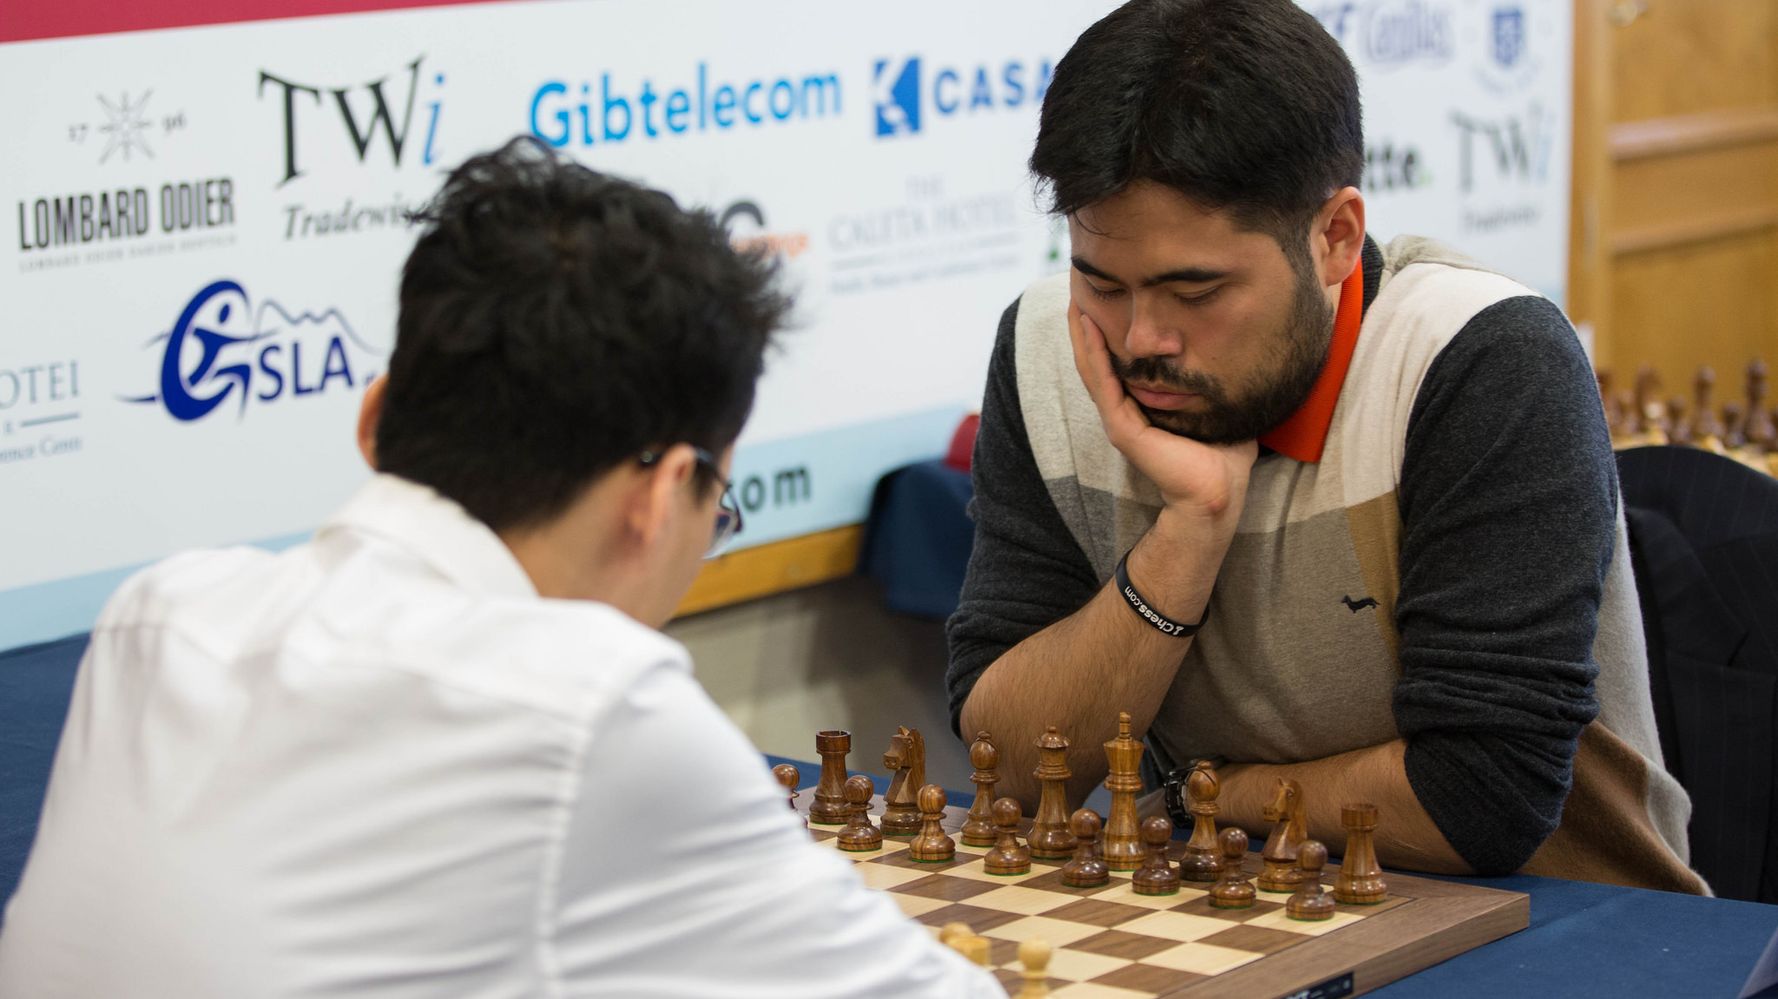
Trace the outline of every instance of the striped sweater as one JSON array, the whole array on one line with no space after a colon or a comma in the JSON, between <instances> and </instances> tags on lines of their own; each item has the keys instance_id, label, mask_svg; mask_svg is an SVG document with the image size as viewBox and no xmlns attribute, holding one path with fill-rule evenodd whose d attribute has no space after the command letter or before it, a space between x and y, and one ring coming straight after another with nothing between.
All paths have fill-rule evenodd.
<instances>
[{"instance_id":1,"label":"striped sweater","mask_svg":"<svg viewBox=\"0 0 1778 999\"><path fill-rule=\"evenodd\" d=\"M1480 874L1517 871L1682 891L1707 890L1685 863L1688 798L1662 766L1646 676L1646 657L1612 455L1588 364L1568 322L1551 302L1428 241L1406 238L1364 249L1362 323L1318 463L1262 450L1201 631L1191 645L1148 734L1150 785L1164 769L1202 755L1273 764L1310 760L1405 737L1407 775L1416 796L1459 854ZM1037 282L1006 312L991 363L975 460L976 537L961 603L948 625L953 725L977 677L1009 647L1085 605L1160 511L1159 491L1110 445L1073 365L1066 331L1067 275Z\"/></svg>"}]
</instances>

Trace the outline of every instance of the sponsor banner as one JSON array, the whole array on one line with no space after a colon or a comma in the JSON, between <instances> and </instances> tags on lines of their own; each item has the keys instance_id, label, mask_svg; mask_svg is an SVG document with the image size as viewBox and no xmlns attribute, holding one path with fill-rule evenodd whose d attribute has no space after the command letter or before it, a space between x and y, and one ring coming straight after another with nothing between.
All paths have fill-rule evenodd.
<instances>
[{"instance_id":1,"label":"sponsor banner","mask_svg":"<svg viewBox=\"0 0 1778 999\"><path fill-rule=\"evenodd\" d=\"M1561 303L1566 282L1571 119L1572 9L1558 0L1302 0L1345 47L1358 70L1365 104L1366 160L1365 183L1369 229L1381 240L1398 233L1434 236Z\"/></svg>"},{"instance_id":2,"label":"sponsor banner","mask_svg":"<svg viewBox=\"0 0 1778 999\"><path fill-rule=\"evenodd\" d=\"M60 618L41 609L114 582L118 572L184 548L298 537L334 508L366 475L350 439L361 394L391 351L399 270L414 236L408 217L462 158L526 133L595 168L642 180L721 217L735 242L776 254L799 303L737 454L738 482L753 491L744 546L860 520L877 476L897 465L942 453L957 417L977 405L999 314L1028 282L1067 265L1066 227L1041 213L1024 168L1055 62L1110 2L907 4L861 31L857 12L830 4L606 1L574 4L526 2L378 12L0 44L0 93L31 96L0 102L0 294L10 322L0 345L0 514L19 538L0 562L0 645L53 636L89 622L97 596ZM1304 2L1352 53L1366 99L1366 192L1373 232L1435 235L1557 297L1565 268L1569 37L1563 5L1462 0Z\"/></svg>"}]
</instances>

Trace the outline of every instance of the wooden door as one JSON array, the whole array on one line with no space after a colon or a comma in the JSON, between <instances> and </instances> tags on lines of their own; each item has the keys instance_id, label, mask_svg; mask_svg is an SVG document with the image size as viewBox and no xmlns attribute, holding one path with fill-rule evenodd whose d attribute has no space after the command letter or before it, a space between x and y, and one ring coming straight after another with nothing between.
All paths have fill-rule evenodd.
<instances>
[{"instance_id":1,"label":"wooden door","mask_svg":"<svg viewBox=\"0 0 1778 999\"><path fill-rule=\"evenodd\" d=\"M1754 356L1778 365L1778 0L1575 0L1575 145L1569 309L1576 321L1594 327L1596 362L1626 388L1638 365L1652 364L1663 379L1666 395L1688 395L1697 366L1708 363L1718 372L1718 402L1742 396L1743 371Z\"/></svg>"}]
</instances>

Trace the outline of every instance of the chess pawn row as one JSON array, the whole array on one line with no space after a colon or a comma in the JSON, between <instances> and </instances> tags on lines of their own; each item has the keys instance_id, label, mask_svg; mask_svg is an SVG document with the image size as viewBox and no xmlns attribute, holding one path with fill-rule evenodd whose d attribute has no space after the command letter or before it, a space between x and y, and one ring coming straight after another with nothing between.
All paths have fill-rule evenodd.
<instances>
[{"instance_id":1,"label":"chess pawn row","mask_svg":"<svg viewBox=\"0 0 1778 999\"><path fill-rule=\"evenodd\" d=\"M772 772L775 778L787 791L787 804L793 814L797 814L805 829L809 826L807 819L801 816L796 803L800 781L800 771L794 764L782 763L773 767Z\"/></svg>"},{"instance_id":2,"label":"chess pawn row","mask_svg":"<svg viewBox=\"0 0 1778 999\"><path fill-rule=\"evenodd\" d=\"M1209 903L1213 908L1228 909L1245 909L1255 905L1257 892L1244 870L1245 857L1249 848L1249 838L1243 829L1231 827L1220 832L1218 840L1222 856L1222 870L1219 880L1209 891Z\"/></svg>"},{"instance_id":3,"label":"chess pawn row","mask_svg":"<svg viewBox=\"0 0 1778 999\"><path fill-rule=\"evenodd\" d=\"M1177 894L1181 884L1180 872L1168 861L1167 850L1173 834L1173 823L1164 816L1151 816L1141 822L1140 835L1148 853L1143 865L1131 875L1133 892L1141 895L1154 896Z\"/></svg>"},{"instance_id":4,"label":"chess pawn row","mask_svg":"<svg viewBox=\"0 0 1778 999\"><path fill-rule=\"evenodd\" d=\"M955 857L956 842L943 831L941 824L946 801L945 789L936 784L925 784L919 790L917 796L921 825L909 848L909 855L917 862L936 863L950 861Z\"/></svg>"},{"instance_id":5,"label":"chess pawn row","mask_svg":"<svg viewBox=\"0 0 1778 999\"><path fill-rule=\"evenodd\" d=\"M1066 886L1082 888L1103 886L1110 881L1110 869L1100 855L1100 833L1102 822L1097 813L1086 807L1075 811L1070 818L1069 827L1077 842L1074 857L1061 869L1061 880Z\"/></svg>"},{"instance_id":6,"label":"chess pawn row","mask_svg":"<svg viewBox=\"0 0 1778 999\"><path fill-rule=\"evenodd\" d=\"M872 822L869 816L870 801L874 790L871 780L863 775L856 775L847 779L843 786L843 796L849 811L848 824L837 835L837 846L842 850L850 852L865 852L881 849L883 842L883 834Z\"/></svg>"},{"instance_id":7,"label":"chess pawn row","mask_svg":"<svg viewBox=\"0 0 1778 999\"><path fill-rule=\"evenodd\" d=\"M1017 831L1022 815L1022 808L1018 801L1010 797L1003 797L995 800L990 809L992 822L996 830L996 843L983 857L984 870L991 875L1008 876L1027 874L1031 869L1031 854L1028 848L1017 840Z\"/></svg>"},{"instance_id":8,"label":"chess pawn row","mask_svg":"<svg viewBox=\"0 0 1778 999\"><path fill-rule=\"evenodd\" d=\"M1287 918L1304 921L1321 921L1331 918L1335 910L1335 897L1327 893L1321 882L1321 874L1328 857L1326 847L1318 840L1305 840L1299 848L1297 889L1285 905Z\"/></svg>"}]
</instances>

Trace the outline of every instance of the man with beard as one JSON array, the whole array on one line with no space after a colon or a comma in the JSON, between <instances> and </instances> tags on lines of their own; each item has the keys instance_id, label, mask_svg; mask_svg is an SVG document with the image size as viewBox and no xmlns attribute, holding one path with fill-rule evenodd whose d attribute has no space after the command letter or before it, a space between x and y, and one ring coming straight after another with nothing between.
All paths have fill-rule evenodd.
<instances>
[{"instance_id":1,"label":"man with beard","mask_svg":"<svg viewBox=\"0 0 1778 999\"><path fill-rule=\"evenodd\" d=\"M949 624L951 710L960 734L994 733L1009 790L1034 801L1034 738L1051 724L1072 738L1070 796L1078 802L1107 772L1101 746L1126 710L1150 747L1143 774L1151 790L1200 758L1219 761L1221 818L1257 831L1280 777L1306 790L1309 835L1339 848L1342 805L1366 800L1382 810L1376 848L1385 865L1438 872L1531 872L1695 892L1705 886L1685 864L1688 798L1662 767L1612 455L1588 363L1570 326L1554 304L1436 244L1404 237L1383 248L1366 236L1360 103L1350 62L1314 18L1286 0L1135 0L1087 29L1054 71L1031 164L1072 233L1072 271L1034 284L1005 313L990 366L975 460L975 543L960 606Z\"/></svg>"}]
</instances>

